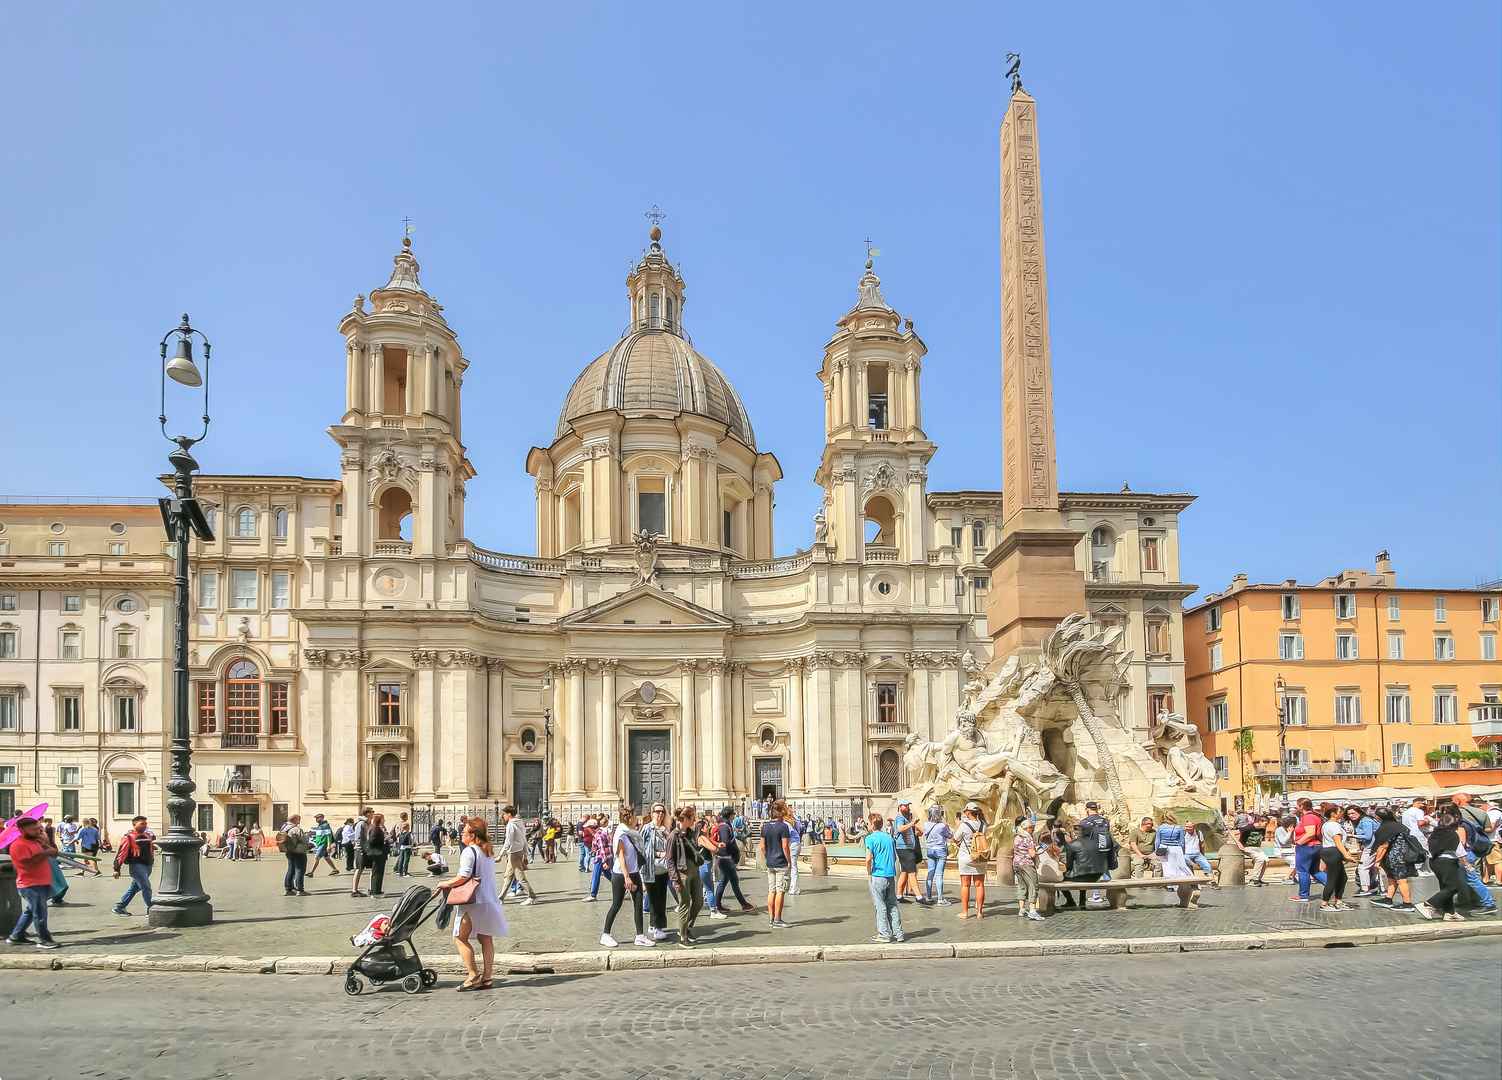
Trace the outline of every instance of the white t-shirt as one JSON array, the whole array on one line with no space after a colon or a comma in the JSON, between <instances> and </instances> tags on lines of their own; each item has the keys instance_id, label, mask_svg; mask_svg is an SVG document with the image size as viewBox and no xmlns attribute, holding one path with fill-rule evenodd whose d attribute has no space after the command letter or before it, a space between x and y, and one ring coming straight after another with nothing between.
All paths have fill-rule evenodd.
<instances>
[{"instance_id":1,"label":"white t-shirt","mask_svg":"<svg viewBox=\"0 0 1502 1080\"><path fill-rule=\"evenodd\" d=\"M1411 806L1402 812L1401 819L1402 823L1413 836L1417 837L1427 851L1424 834L1421 830L1421 823L1429 820L1423 809Z\"/></svg>"},{"instance_id":2,"label":"white t-shirt","mask_svg":"<svg viewBox=\"0 0 1502 1080\"><path fill-rule=\"evenodd\" d=\"M1322 826L1321 835L1323 846L1341 848L1341 839L1350 835L1350 831L1344 823L1338 820L1331 821L1327 819Z\"/></svg>"},{"instance_id":3,"label":"white t-shirt","mask_svg":"<svg viewBox=\"0 0 1502 1080\"><path fill-rule=\"evenodd\" d=\"M621 823L615 827L612 839L612 851L615 852L618 847L620 852L614 856L613 873L628 876L639 872L638 846L641 836ZM622 866L622 853L625 861Z\"/></svg>"},{"instance_id":4,"label":"white t-shirt","mask_svg":"<svg viewBox=\"0 0 1502 1080\"><path fill-rule=\"evenodd\" d=\"M1274 838L1275 845L1280 851L1290 849L1294 846L1292 840L1293 830L1280 826L1275 829Z\"/></svg>"},{"instance_id":5,"label":"white t-shirt","mask_svg":"<svg viewBox=\"0 0 1502 1080\"><path fill-rule=\"evenodd\" d=\"M1502 824L1502 810L1495 806L1490 806L1487 811L1487 815L1493 829L1498 829Z\"/></svg>"}]
</instances>

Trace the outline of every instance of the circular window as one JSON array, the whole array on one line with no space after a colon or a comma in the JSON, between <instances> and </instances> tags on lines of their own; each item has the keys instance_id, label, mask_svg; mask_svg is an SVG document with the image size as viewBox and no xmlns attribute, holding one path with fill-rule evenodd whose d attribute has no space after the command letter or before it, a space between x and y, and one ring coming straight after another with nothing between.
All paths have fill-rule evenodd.
<instances>
[{"instance_id":1,"label":"circular window","mask_svg":"<svg viewBox=\"0 0 1502 1080\"><path fill-rule=\"evenodd\" d=\"M878 581L875 586L877 593L883 596L889 595L892 591L892 586L890 582L886 581Z\"/></svg>"},{"instance_id":2,"label":"circular window","mask_svg":"<svg viewBox=\"0 0 1502 1080\"><path fill-rule=\"evenodd\" d=\"M536 740L535 731L530 728L526 728L521 731L520 738L522 749L527 752L531 752L535 747Z\"/></svg>"},{"instance_id":3,"label":"circular window","mask_svg":"<svg viewBox=\"0 0 1502 1080\"><path fill-rule=\"evenodd\" d=\"M115 606L117 610L123 613L130 613L135 611L137 606L135 599L128 597L124 597L117 601Z\"/></svg>"},{"instance_id":4,"label":"circular window","mask_svg":"<svg viewBox=\"0 0 1502 1080\"><path fill-rule=\"evenodd\" d=\"M121 522L114 522L109 527L111 532L115 534L123 534L125 530L125 525Z\"/></svg>"},{"instance_id":5,"label":"circular window","mask_svg":"<svg viewBox=\"0 0 1502 1080\"><path fill-rule=\"evenodd\" d=\"M65 528L64 524L60 522L55 522L49 527L54 534L58 534L63 532Z\"/></svg>"},{"instance_id":6,"label":"circular window","mask_svg":"<svg viewBox=\"0 0 1502 1080\"><path fill-rule=\"evenodd\" d=\"M5 531L5 527L3 522L0 522L0 533L3 533Z\"/></svg>"},{"instance_id":7,"label":"circular window","mask_svg":"<svg viewBox=\"0 0 1502 1080\"><path fill-rule=\"evenodd\" d=\"M1146 527L1152 527L1156 525L1155 519L1151 517L1143 518L1142 524Z\"/></svg>"}]
</instances>

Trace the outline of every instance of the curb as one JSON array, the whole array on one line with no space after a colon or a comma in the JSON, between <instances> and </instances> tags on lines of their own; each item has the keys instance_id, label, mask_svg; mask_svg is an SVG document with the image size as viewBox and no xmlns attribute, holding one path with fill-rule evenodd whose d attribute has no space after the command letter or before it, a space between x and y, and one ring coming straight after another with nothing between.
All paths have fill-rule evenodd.
<instances>
[{"instance_id":1,"label":"curb","mask_svg":"<svg viewBox=\"0 0 1502 1080\"><path fill-rule=\"evenodd\" d=\"M1312 930L1134 939L1076 939L954 943L863 943L817 946L730 947L693 950L594 951L538 955L499 953L495 965L507 975L567 974L734 965L956 958L962 959L1073 955L1140 954L1354 946L1502 936L1502 923L1484 923L1350 930ZM343 974L355 957L272 957L87 954L65 955L0 955L0 970L45 970L241 974L314 975ZM431 957L426 964L442 975L464 974L457 956Z\"/></svg>"}]
</instances>

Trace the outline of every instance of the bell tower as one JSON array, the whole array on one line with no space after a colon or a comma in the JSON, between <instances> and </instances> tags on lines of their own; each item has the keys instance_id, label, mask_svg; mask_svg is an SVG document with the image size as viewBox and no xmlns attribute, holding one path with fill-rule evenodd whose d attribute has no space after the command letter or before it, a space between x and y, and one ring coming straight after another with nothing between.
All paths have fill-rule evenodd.
<instances>
[{"instance_id":1,"label":"bell tower","mask_svg":"<svg viewBox=\"0 0 1502 1080\"><path fill-rule=\"evenodd\" d=\"M467 363L435 300L421 288L410 239L404 239L388 282L370 294L371 311L365 309L366 298L360 295L339 324L347 345L347 403L342 422L328 430L340 447L345 498L341 542L345 555L444 557L448 545L463 537L465 484L475 473L461 440L461 388Z\"/></svg>"},{"instance_id":2,"label":"bell tower","mask_svg":"<svg viewBox=\"0 0 1502 1080\"><path fill-rule=\"evenodd\" d=\"M838 322L819 373L825 400L826 443L814 481L823 487L827 550L832 561L906 563L927 561L926 465L936 450L921 428L921 369L926 347L913 330L912 320L904 320L885 302L868 256L856 306Z\"/></svg>"}]
</instances>

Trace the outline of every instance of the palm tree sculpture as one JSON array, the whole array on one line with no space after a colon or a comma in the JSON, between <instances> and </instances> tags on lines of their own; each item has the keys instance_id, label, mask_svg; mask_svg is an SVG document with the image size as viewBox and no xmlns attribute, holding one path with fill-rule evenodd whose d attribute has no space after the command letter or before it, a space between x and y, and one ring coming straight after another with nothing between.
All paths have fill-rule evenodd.
<instances>
[{"instance_id":1,"label":"palm tree sculpture","mask_svg":"<svg viewBox=\"0 0 1502 1080\"><path fill-rule=\"evenodd\" d=\"M1104 661L1115 667L1112 651L1106 642L1088 637L1085 616L1075 612L1065 618L1044 640L1041 647L1041 661L1070 693L1080 717L1095 745L1105 777L1111 803L1111 817L1120 823L1127 810L1126 798L1103 727L1091 708L1083 692L1082 681L1087 669Z\"/></svg>"}]
</instances>

